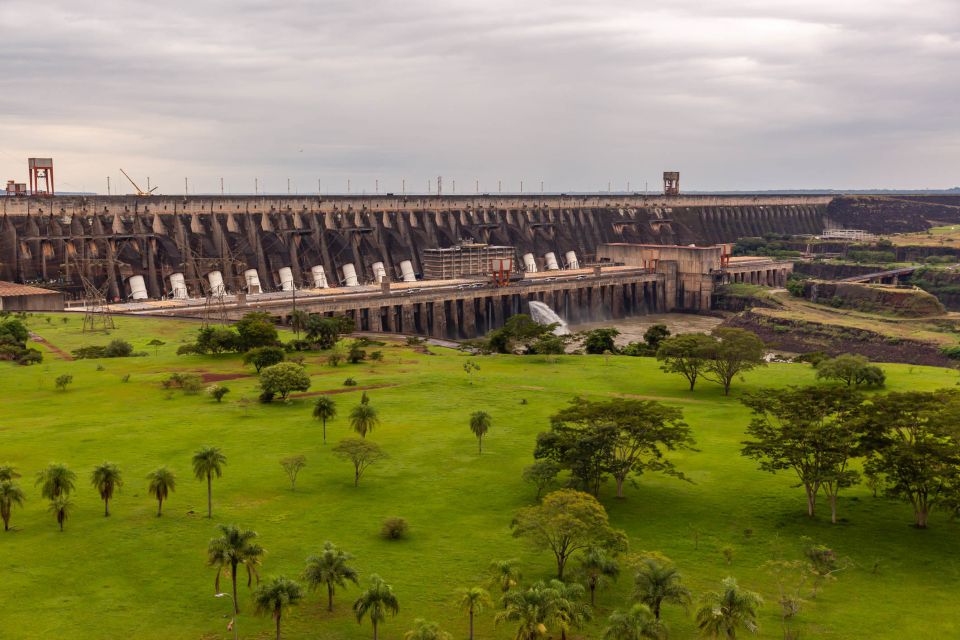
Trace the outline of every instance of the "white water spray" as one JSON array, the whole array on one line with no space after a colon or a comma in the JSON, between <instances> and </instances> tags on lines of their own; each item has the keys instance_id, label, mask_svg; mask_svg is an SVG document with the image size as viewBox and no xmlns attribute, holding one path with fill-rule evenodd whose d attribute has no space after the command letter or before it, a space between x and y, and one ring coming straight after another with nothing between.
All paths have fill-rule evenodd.
<instances>
[{"instance_id":1,"label":"white water spray","mask_svg":"<svg viewBox=\"0 0 960 640\"><path fill-rule=\"evenodd\" d=\"M529 304L531 319L540 324L547 325L557 323L558 325L553 332L556 335L566 335L570 334L567 324L564 320L547 305L538 301L530 301Z\"/></svg>"}]
</instances>

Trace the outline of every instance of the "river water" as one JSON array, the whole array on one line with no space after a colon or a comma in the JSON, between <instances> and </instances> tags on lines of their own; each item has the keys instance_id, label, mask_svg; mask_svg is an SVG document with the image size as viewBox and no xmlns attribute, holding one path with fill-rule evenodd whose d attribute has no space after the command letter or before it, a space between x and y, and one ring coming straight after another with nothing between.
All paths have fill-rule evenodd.
<instances>
[{"instance_id":1,"label":"river water","mask_svg":"<svg viewBox=\"0 0 960 640\"><path fill-rule=\"evenodd\" d=\"M708 333L714 328L723 322L723 318L701 315L682 313L660 313L614 320L576 324L568 326L571 332L576 332L601 328L614 327L621 333L614 341L619 347L631 342L643 341L643 334L651 326L657 324L663 324L667 326L672 335L684 333Z\"/></svg>"}]
</instances>

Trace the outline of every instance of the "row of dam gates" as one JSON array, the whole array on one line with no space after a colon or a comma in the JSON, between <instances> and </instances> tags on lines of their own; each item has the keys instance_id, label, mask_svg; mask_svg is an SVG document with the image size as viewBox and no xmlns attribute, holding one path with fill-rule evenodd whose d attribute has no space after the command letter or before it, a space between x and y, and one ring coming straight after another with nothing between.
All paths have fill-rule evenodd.
<instances>
[{"instance_id":1,"label":"row of dam gates","mask_svg":"<svg viewBox=\"0 0 960 640\"><path fill-rule=\"evenodd\" d=\"M735 242L738 238L773 233L820 233L829 219L833 196L588 196L252 197L151 197L117 196L110 197L0 198L0 279L61 289L70 297L82 297L84 279L102 288L109 301L204 296L217 286L228 292L249 292L252 282L263 292L294 288L353 286L384 280L409 280L410 271L423 273L424 250L450 247L464 242L513 247L517 256L531 254L539 271L577 265L556 264L556 257L574 255L581 264L591 264L603 243L632 243L678 245Z\"/></svg>"}]
</instances>

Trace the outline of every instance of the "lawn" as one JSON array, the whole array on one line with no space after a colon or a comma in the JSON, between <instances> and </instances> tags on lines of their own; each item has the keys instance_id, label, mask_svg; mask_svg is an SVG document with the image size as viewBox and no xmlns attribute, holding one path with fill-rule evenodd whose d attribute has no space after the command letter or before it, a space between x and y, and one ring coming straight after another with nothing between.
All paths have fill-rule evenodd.
<instances>
[{"instance_id":1,"label":"lawn","mask_svg":"<svg viewBox=\"0 0 960 640\"><path fill-rule=\"evenodd\" d=\"M714 588L728 575L763 595L762 637L781 638L775 582L762 565L772 558L800 559L804 535L833 548L851 565L805 605L796 622L804 638L957 638L956 596L960 591L960 526L938 512L927 531L914 530L909 506L872 496L865 486L842 494L839 526L830 526L827 509L813 521L804 516L804 496L788 475L768 475L738 454L748 414L735 397L748 389L813 382L808 365L776 364L748 375L726 399L717 385L705 384L690 394L683 379L662 373L652 358L566 356L550 361L537 357L474 357L481 370L467 377L462 353L433 346L426 355L395 342L383 347L384 361L330 368L318 353L307 357L313 392L331 390L342 416L357 402L364 386L384 421L370 436L390 454L353 487L351 466L331 455L332 444L350 433L343 416L328 426L330 444L322 445L320 424L310 418L312 396L266 406L256 403L256 378L237 356L175 356L177 346L191 337L197 323L120 317L110 336L82 334L80 316L32 316L28 325L51 345L65 350L124 337L149 356L129 359L65 361L45 347L44 363L27 368L0 362L0 460L19 467L28 503L13 513L14 531L0 535L3 638L226 638L227 601L214 599L214 570L205 565L205 548L219 522L255 529L267 552L261 574L298 576L305 558L330 540L354 554L363 585L376 572L392 584L400 600L400 614L381 627L381 638L401 638L416 618L434 619L458 638L466 638L466 616L452 604L455 589L481 583L491 559L520 558L527 581L550 577L553 559L512 537L509 526L514 510L533 503L534 489L519 478L530 461L535 435L548 426L548 417L576 393L603 399L618 394L655 398L682 408L700 449L675 455L677 464L694 482L645 475L617 501L609 484L600 494L614 525L627 531L632 552L656 550L675 560L695 596ZM321 593L312 594L284 620L284 638L338 639L371 637L369 625L358 626L349 607L359 590L353 587L337 595L336 612L327 614ZM33 484L34 473L52 461L65 462L79 474L74 510L62 534ZM159 382L175 370L223 377L231 392L222 403L163 389ZM214 481L214 518L206 519L206 485L191 476L190 455L202 445L220 446L229 460L223 477ZM954 370L885 364L890 390L930 389L957 384ZM89 479L90 468L106 459L121 465L127 482L107 518ZM617 584L599 596L597 618L579 636L599 639L606 615L627 602L633 581L626 571ZM178 474L177 487L157 519L155 502L146 494L146 473L165 464ZM241 584L240 637L270 638L272 621L253 616L247 588ZM470 412L483 409L494 421L480 456L467 424ZM400 515L411 523L408 539L388 542L378 535L382 521ZM693 619L675 607L665 609L674 639L695 636ZM308 457L293 493L278 460L294 453ZM495 627L489 610L477 618L478 638L512 638L511 626ZM54 379L65 372L75 376L66 393L54 390ZM146 344L154 337L167 343L156 351ZM343 387L346 377L355 377L360 387Z\"/></svg>"}]
</instances>

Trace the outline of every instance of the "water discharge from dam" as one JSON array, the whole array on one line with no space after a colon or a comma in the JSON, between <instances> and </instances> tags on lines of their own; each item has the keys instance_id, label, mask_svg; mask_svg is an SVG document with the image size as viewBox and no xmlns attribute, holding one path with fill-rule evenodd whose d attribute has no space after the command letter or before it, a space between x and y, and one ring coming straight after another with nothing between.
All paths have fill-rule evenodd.
<instances>
[{"instance_id":1,"label":"water discharge from dam","mask_svg":"<svg viewBox=\"0 0 960 640\"><path fill-rule=\"evenodd\" d=\"M531 319L540 324L547 325L556 323L558 326L552 331L556 335L569 335L570 331L565 321L547 305L538 301L529 301Z\"/></svg>"}]
</instances>

